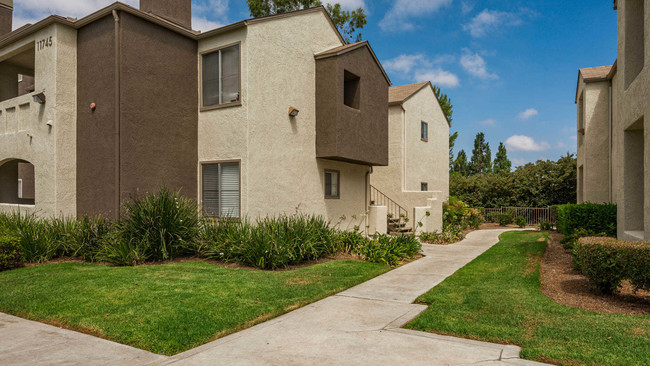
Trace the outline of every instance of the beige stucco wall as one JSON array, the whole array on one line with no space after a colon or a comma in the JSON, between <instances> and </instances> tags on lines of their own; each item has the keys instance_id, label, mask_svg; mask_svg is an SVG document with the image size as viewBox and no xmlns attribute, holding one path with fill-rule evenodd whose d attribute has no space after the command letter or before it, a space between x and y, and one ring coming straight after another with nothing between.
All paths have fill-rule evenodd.
<instances>
[{"instance_id":1,"label":"beige stucco wall","mask_svg":"<svg viewBox=\"0 0 650 366\"><path fill-rule=\"evenodd\" d=\"M26 95L0 102L0 164L13 159L25 160L35 165L35 207L20 207L13 205L0 205L0 210L5 211L21 210L34 211L41 216L64 215L74 215L76 211L76 171L74 167L76 163L76 30L55 23L15 43L0 49L0 60L10 57L31 46L40 40L52 38L52 46L35 50L35 92L44 92L47 99L46 104L41 105L32 101L32 94ZM48 121L52 121L52 127L47 125Z\"/></svg>"},{"instance_id":2,"label":"beige stucco wall","mask_svg":"<svg viewBox=\"0 0 650 366\"><path fill-rule=\"evenodd\" d=\"M626 1L618 1L618 71L613 81L614 111L614 123L613 128L614 146L613 157L615 198L618 204L618 236L622 239L650 239L650 138L649 134L650 128L648 116L650 116L650 69L648 66L650 62L650 7L646 0L645 12L644 16L645 20L644 46L645 50L645 66L632 83L626 89L625 84L626 69L625 40L626 24L625 19ZM626 161L626 151L631 148L625 144L625 131L635 127L640 124L643 128L644 142L643 152L644 156L643 182L625 179L631 161ZM626 222L626 206L639 201L643 202L643 208L636 214L643 223L644 228L634 228Z\"/></svg>"},{"instance_id":3,"label":"beige stucco wall","mask_svg":"<svg viewBox=\"0 0 650 366\"><path fill-rule=\"evenodd\" d=\"M275 214L299 212L324 215L336 223L341 215L346 215L349 221L361 222L366 212L366 173L370 167L315 158L315 54L341 45L341 41L322 12L304 14L253 24L244 29L202 40L199 44L200 52L241 41L242 75L241 106L201 112L199 116L199 162L241 160L241 200L242 214L251 218ZM341 198L332 200L324 198L324 169L341 170ZM288 111L291 106L301 110L297 118L289 118ZM358 220L350 219L355 214Z\"/></svg>"},{"instance_id":4,"label":"beige stucco wall","mask_svg":"<svg viewBox=\"0 0 650 366\"><path fill-rule=\"evenodd\" d=\"M583 115L584 135L579 134L578 143L578 168L583 167L583 174L578 179L578 198L579 202L605 203L610 201L610 176L609 172L610 146L609 128L610 106L610 81L605 81L589 83L584 83L581 77L579 91L581 99L577 104L578 109L577 113L578 117L577 128L580 129L580 116Z\"/></svg>"},{"instance_id":5,"label":"beige stucco wall","mask_svg":"<svg viewBox=\"0 0 650 366\"><path fill-rule=\"evenodd\" d=\"M428 207L427 199L435 198L439 201L447 201L449 194L449 173L448 162L449 140L449 126L431 88L425 87L410 98L402 105L391 106L389 110L389 165L385 167L376 167L371 177L371 184L407 210L412 223L423 219L413 212L416 207ZM421 121L428 122L429 138L427 142L421 140ZM428 183L429 192L421 192L421 182Z\"/></svg>"}]
</instances>

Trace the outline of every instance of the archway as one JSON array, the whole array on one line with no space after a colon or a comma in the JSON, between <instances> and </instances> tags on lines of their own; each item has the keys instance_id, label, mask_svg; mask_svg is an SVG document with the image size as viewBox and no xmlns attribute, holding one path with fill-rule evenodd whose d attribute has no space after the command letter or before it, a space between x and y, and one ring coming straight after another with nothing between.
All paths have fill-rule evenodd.
<instances>
[{"instance_id":1,"label":"archway","mask_svg":"<svg viewBox=\"0 0 650 366\"><path fill-rule=\"evenodd\" d=\"M14 159L6 161L0 165L0 204L10 204L35 205L35 169L33 164L23 160Z\"/></svg>"}]
</instances>

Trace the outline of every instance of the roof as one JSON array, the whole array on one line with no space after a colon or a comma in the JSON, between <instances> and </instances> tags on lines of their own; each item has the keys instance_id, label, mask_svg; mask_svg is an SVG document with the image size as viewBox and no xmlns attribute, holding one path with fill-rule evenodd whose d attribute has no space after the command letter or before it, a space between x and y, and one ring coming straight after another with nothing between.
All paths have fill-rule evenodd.
<instances>
[{"instance_id":1,"label":"roof","mask_svg":"<svg viewBox=\"0 0 650 366\"><path fill-rule=\"evenodd\" d=\"M442 107L438 98L433 91L433 86L431 81L417 83L399 86L396 86L389 88L389 106L393 106L402 105L413 96L426 87L430 87L442 112ZM451 127L449 120L445 114L448 125Z\"/></svg>"},{"instance_id":2,"label":"roof","mask_svg":"<svg viewBox=\"0 0 650 366\"><path fill-rule=\"evenodd\" d=\"M323 6L300 10L283 14L279 14L245 20L228 25L205 32L194 31L155 15L151 13L145 12L121 2L116 2L91 14L81 19L67 18L56 15L49 16L34 24L29 24L0 37L0 48L23 37L34 33L52 24L56 23L61 24L78 29L110 14L114 11L122 11L141 18L195 40L199 40L257 23L302 14L318 12L323 12L342 43L346 43Z\"/></svg>"},{"instance_id":3,"label":"roof","mask_svg":"<svg viewBox=\"0 0 650 366\"><path fill-rule=\"evenodd\" d=\"M580 87L580 82L581 78L584 83L590 83L606 81L612 80L612 79L616 72L617 66L616 68L617 62L612 65L586 68L579 69L578 81L577 82L575 104L578 100L578 94Z\"/></svg>"},{"instance_id":4,"label":"roof","mask_svg":"<svg viewBox=\"0 0 650 366\"><path fill-rule=\"evenodd\" d=\"M315 54L315 60L323 59L336 56L339 56L352 51L365 47L368 49L381 71L387 82L389 86L393 84L385 71L385 70L373 50L368 41L359 42L345 45L333 48L320 53Z\"/></svg>"},{"instance_id":5,"label":"roof","mask_svg":"<svg viewBox=\"0 0 650 366\"><path fill-rule=\"evenodd\" d=\"M612 70L613 64L608 66L604 66L588 68L584 68L579 70L581 76L582 76L585 83L603 81L608 80L608 76Z\"/></svg>"}]
</instances>

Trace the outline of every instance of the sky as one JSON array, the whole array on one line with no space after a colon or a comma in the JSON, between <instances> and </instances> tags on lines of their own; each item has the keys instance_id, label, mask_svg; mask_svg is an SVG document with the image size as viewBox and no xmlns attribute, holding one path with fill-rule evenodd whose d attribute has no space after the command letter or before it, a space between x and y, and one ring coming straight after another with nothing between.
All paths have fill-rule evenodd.
<instances>
[{"instance_id":1,"label":"sky","mask_svg":"<svg viewBox=\"0 0 650 366\"><path fill-rule=\"evenodd\" d=\"M452 132L459 131L455 152L464 149L470 156L476 132L484 132L494 155L500 142L504 142L515 166L540 159L556 159L568 152L576 153L576 117L575 92L579 68L608 65L616 60L616 16L612 0L378 0L338 0L345 9L363 7L368 15L368 24L362 31L364 41L368 39L395 86L430 80L450 96L454 107ZM15 0L15 27L34 22L50 14L75 17L82 17L113 2L109 0L48 0L47 5L41 0ZM249 14L245 0L193 0L193 28L203 31L248 18ZM138 6L138 0L125 0L127 4Z\"/></svg>"}]
</instances>

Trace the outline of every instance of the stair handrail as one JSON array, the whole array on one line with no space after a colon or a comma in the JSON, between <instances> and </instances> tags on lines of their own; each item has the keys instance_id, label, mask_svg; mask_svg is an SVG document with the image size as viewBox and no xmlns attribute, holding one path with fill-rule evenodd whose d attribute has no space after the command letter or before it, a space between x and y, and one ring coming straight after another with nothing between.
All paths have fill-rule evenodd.
<instances>
[{"instance_id":1,"label":"stair handrail","mask_svg":"<svg viewBox=\"0 0 650 366\"><path fill-rule=\"evenodd\" d=\"M387 207L389 218L398 218L400 225L404 219L404 222L408 222L408 212L405 208L400 205L395 201L372 185L370 185L370 200L371 204L373 204Z\"/></svg>"}]
</instances>

